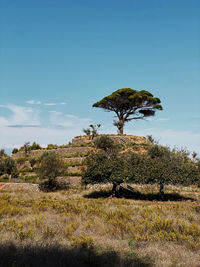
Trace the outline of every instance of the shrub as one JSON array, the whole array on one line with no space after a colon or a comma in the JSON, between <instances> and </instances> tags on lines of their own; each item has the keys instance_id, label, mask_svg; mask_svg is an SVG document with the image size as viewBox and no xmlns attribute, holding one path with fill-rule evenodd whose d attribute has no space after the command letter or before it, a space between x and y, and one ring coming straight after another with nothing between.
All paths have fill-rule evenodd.
<instances>
[{"instance_id":1,"label":"shrub","mask_svg":"<svg viewBox=\"0 0 200 267\"><path fill-rule=\"evenodd\" d=\"M31 150L37 150L42 149L40 145L35 142L33 142L31 146Z\"/></svg>"},{"instance_id":2,"label":"shrub","mask_svg":"<svg viewBox=\"0 0 200 267\"><path fill-rule=\"evenodd\" d=\"M35 158L32 158L28 161L30 162L31 168L33 168L37 161Z\"/></svg>"},{"instance_id":3,"label":"shrub","mask_svg":"<svg viewBox=\"0 0 200 267\"><path fill-rule=\"evenodd\" d=\"M19 151L18 148L14 148L12 151L12 154L14 154L18 152Z\"/></svg>"},{"instance_id":4,"label":"shrub","mask_svg":"<svg viewBox=\"0 0 200 267\"><path fill-rule=\"evenodd\" d=\"M46 179L48 180L46 184L47 188L51 190L52 189L55 187L56 183L55 179L61 172L62 174L63 164L63 163L59 156L53 151L47 151L46 153L45 151L41 157L39 167L39 178L42 179Z\"/></svg>"},{"instance_id":5,"label":"shrub","mask_svg":"<svg viewBox=\"0 0 200 267\"><path fill-rule=\"evenodd\" d=\"M107 150L113 148L114 144L114 141L109 136L105 135L101 135L101 136L96 138L94 141L94 146L99 149Z\"/></svg>"},{"instance_id":6,"label":"shrub","mask_svg":"<svg viewBox=\"0 0 200 267\"><path fill-rule=\"evenodd\" d=\"M93 151L90 155L86 160L87 170L86 168L83 172L82 180L83 184L87 184L92 183L92 184L99 183L105 183L109 182L113 184L112 194L115 195L117 188L118 184L119 185L126 180L128 180L130 172L129 171L129 162L123 157L125 156L113 150L109 151L102 150L96 153L94 152Z\"/></svg>"},{"instance_id":7,"label":"shrub","mask_svg":"<svg viewBox=\"0 0 200 267\"><path fill-rule=\"evenodd\" d=\"M90 139L94 139L94 137L98 136L98 130L101 126L101 124L94 125L92 124L88 126L90 127L86 129L83 129L83 131L86 135L90 137Z\"/></svg>"}]
</instances>

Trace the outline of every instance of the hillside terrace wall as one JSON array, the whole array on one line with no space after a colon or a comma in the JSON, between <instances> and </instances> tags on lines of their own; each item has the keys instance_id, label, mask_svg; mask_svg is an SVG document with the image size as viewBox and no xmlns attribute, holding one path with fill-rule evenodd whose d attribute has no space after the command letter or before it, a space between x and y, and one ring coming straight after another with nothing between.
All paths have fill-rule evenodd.
<instances>
[{"instance_id":1,"label":"hillside terrace wall","mask_svg":"<svg viewBox=\"0 0 200 267\"><path fill-rule=\"evenodd\" d=\"M87 153L93 149L90 147L70 147L68 148L63 148L53 149L49 150L49 151L54 151L59 155L63 155L69 156L77 153L78 154L82 154ZM40 156L46 151L48 151L48 150L32 150L28 155L30 157L36 157ZM12 155L13 158L15 159L26 156L23 150Z\"/></svg>"},{"instance_id":2,"label":"hillside terrace wall","mask_svg":"<svg viewBox=\"0 0 200 267\"><path fill-rule=\"evenodd\" d=\"M144 137L129 135L124 136L116 135L107 135L116 143L122 143L120 144L127 143L132 143L137 144L148 143L147 139ZM92 140L87 136L80 136L72 139L72 145L79 145L83 144L85 145L92 144Z\"/></svg>"}]
</instances>

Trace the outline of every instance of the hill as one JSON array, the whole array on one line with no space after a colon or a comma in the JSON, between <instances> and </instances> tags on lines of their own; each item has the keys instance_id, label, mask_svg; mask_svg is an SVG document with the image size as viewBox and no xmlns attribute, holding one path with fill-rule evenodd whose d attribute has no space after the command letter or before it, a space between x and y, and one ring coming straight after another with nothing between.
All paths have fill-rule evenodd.
<instances>
[{"instance_id":1,"label":"hill","mask_svg":"<svg viewBox=\"0 0 200 267\"><path fill-rule=\"evenodd\" d=\"M62 146L51 145L50 148L52 149L42 149L32 150L28 153L25 153L25 151L20 151L12 155L12 158L16 160L20 181L31 181L38 182L36 173L37 167L37 162L41 156L45 151L55 151L61 157L65 164L66 168L66 172L59 179L70 186L77 186L81 183L81 178L82 168L84 168L84 161L86 157L91 151L95 149L92 140L87 136L78 136L74 138L69 144ZM112 138L114 142L122 145L122 151L132 150L136 153L144 153L149 145L150 144L146 138L137 136L129 135L125 135L121 136L117 135L108 135ZM37 160L33 167L31 165L31 159Z\"/></svg>"}]
</instances>

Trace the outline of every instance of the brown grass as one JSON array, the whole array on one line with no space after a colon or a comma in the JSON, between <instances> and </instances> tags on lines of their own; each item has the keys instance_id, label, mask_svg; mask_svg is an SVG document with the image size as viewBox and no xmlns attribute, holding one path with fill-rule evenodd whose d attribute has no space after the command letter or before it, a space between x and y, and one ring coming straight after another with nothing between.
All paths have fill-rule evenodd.
<instances>
[{"instance_id":1,"label":"brown grass","mask_svg":"<svg viewBox=\"0 0 200 267\"><path fill-rule=\"evenodd\" d=\"M189 200L175 201L154 201L135 199L107 198L105 191L110 189L110 185L93 187L85 190L80 188L72 190L51 193L20 191L14 191L0 192L0 234L1 238L0 259L0 266L19 266L20 260L26 266L36 252L35 265L29 266L38 266L36 259L45 251L44 257L50 257L50 250L67 260L62 253L66 250L65 255L75 255L79 250L81 260L72 266L170 266L200 266L200 189L195 187L181 187L167 186L166 191L169 195L176 193ZM159 189L155 186L133 186L142 195L155 194ZM98 198L87 198L93 191L98 189L100 193ZM5 265L7 259L15 261L17 265ZM27 257L20 258L20 253L25 253ZM101 265L95 265L97 258ZM63 263L59 266L70 266Z\"/></svg>"}]
</instances>

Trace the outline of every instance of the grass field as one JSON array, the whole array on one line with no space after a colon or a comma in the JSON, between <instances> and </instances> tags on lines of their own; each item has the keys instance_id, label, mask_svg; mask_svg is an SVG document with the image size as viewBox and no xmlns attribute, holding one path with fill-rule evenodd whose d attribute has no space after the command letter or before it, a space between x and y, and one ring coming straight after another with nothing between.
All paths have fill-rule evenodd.
<instances>
[{"instance_id":1,"label":"grass field","mask_svg":"<svg viewBox=\"0 0 200 267\"><path fill-rule=\"evenodd\" d=\"M110 185L94 186L87 189L77 189L52 193L21 191L0 191L0 266L103 266L172 266L200 266L200 188L194 187L181 187L166 186L166 201L159 201L157 193L159 189L155 186L133 186L137 192L131 199L123 198L109 198Z\"/></svg>"}]
</instances>

